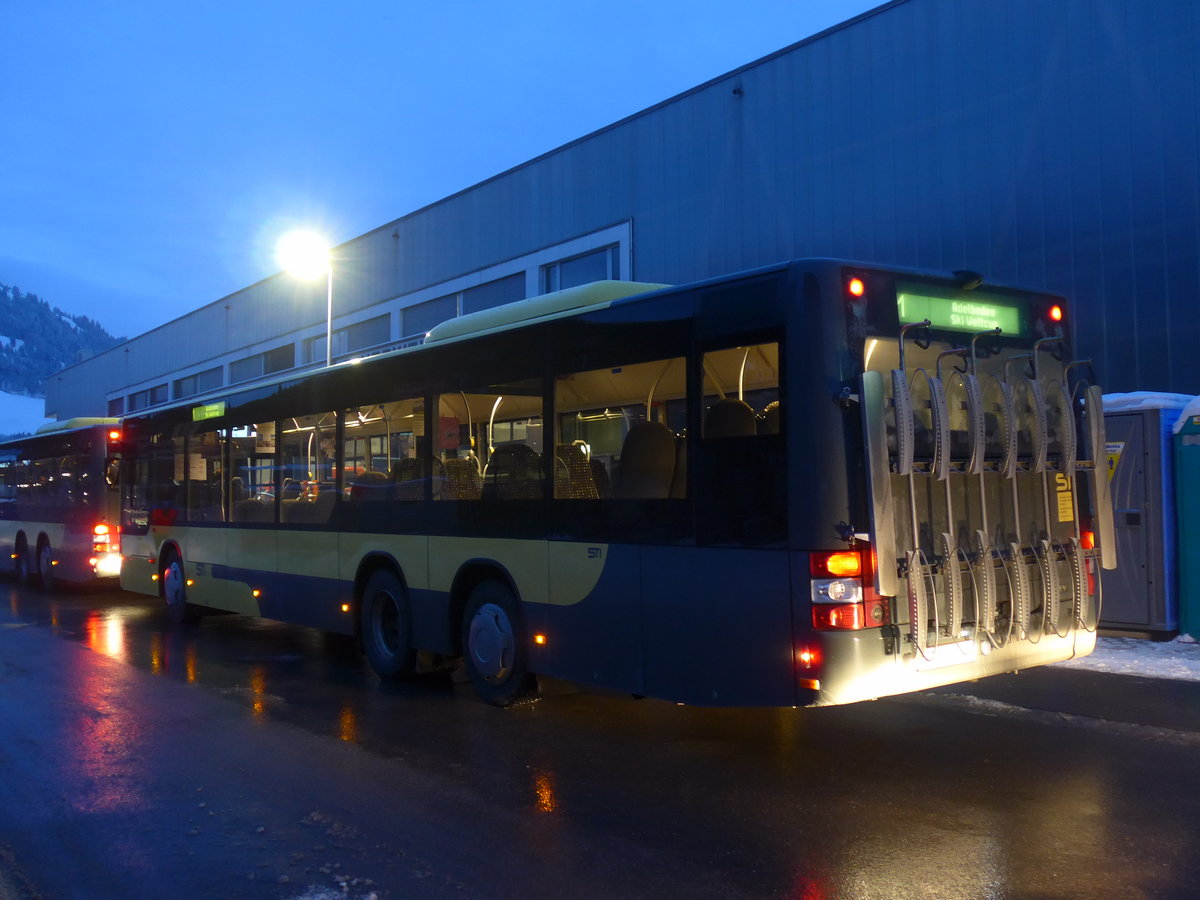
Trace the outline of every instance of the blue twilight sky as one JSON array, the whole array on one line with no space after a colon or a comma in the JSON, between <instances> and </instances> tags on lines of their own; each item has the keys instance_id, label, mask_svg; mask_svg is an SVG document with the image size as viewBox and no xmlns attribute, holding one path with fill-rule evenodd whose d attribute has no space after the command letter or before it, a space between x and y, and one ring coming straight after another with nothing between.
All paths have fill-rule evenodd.
<instances>
[{"instance_id":1,"label":"blue twilight sky","mask_svg":"<svg viewBox=\"0 0 1200 900\"><path fill-rule=\"evenodd\" d=\"M0 0L0 283L15 284L69 311L91 315L115 333L133 336L275 273L274 242L289 227L312 226L339 243L876 6L883 0L449 0L431 4L398 0L219 0L193 5L138 0Z\"/></svg>"}]
</instances>

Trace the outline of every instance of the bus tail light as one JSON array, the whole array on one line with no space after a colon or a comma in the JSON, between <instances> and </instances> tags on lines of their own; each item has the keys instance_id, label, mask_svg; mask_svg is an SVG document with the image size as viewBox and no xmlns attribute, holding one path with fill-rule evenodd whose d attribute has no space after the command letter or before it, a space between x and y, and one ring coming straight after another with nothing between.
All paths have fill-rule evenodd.
<instances>
[{"instance_id":1,"label":"bus tail light","mask_svg":"<svg viewBox=\"0 0 1200 900\"><path fill-rule=\"evenodd\" d=\"M102 522L95 525L92 530L92 555L88 562L94 573L98 576L119 576L121 565L119 527L114 527Z\"/></svg>"},{"instance_id":2,"label":"bus tail light","mask_svg":"<svg viewBox=\"0 0 1200 900\"><path fill-rule=\"evenodd\" d=\"M860 630L890 624L890 609L887 599L876 594L868 581L863 578L869 574L866 555L858 550L813 552L810 557L812 620L814 630Z\"/></svg>"}]
</instances>

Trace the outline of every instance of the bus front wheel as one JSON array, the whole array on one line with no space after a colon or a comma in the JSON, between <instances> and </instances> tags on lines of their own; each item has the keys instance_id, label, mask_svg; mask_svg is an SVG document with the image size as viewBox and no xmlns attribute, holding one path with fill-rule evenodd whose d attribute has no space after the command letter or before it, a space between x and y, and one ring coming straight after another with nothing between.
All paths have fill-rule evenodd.
<instances>
[{"instance_id":1,"label":"bus front wheel","mask_svg":"<svg viewBox=\"0 0 1200 900\"><path fill-rule=\"evenodd\" d=\"M533 678L528 671L527 647L517 598L507 586L497 581L483 581L472 590L465 608L462 638L464 666L477 694L488 704L504 707L532 693Z\"/></svg>"},{"instance_id":2,"label":"bus front wheel","mask_svg":"<svg viewBox=\"0 0 1200 900\"><path fill-rule=\"evenodd\" d=\"M364 589L360 606L360 621L363 650L373 670L382 678L391 680L403 678L414 673L415 665L415 652L411 645L412 622L410 609L403 585L395 573L387 569L378 569L369 578Z\"/></svg>"},{"instance_id":3,"label":"bus front wheel","mask_svg":"<svg viewBox=\"0 0 1200 900\"><path fill-rule=\"evenodd\" d=\"M28 546L23 534L18 540L14 552L14 569L15 575L18 581L23 584L29 584L31 580L31 570Z\"/></svg>"}]
</instances>

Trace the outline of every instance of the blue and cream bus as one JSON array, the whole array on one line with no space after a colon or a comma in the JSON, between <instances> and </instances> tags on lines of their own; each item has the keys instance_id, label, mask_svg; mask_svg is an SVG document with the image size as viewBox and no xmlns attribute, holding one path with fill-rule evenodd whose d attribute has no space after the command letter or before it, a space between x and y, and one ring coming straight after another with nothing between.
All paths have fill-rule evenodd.
<instances>
[{"instance_id":1,"label":"blue and cream bus","mask_svg":"<svg viewBox=\"0 0 1200 900\"><path fill-rule=\"evenodd\" d=\"M10 570L22 581L36 581L48 589L57 580L80 584L99 579L116 579L120 572L119 536L120 498L117 485L118 465L115 453L121 438L117 419L72 419L43 426L36 434L0 443L0 554L11 562Z\"/></svg>"},{"instance_id":2,"label":"blue and cream bus","mask_svg":"<svg viewBox=\"0 0 1200 900\"><path fill-rule=\"evenodd\" d=\"M834 260L801 260L681 287L604 281L453 319L432 329L422 345L126 418L122 586L162 598L175 616L208 607L359 636L373 669L388 679L460 658L480 696L501 706L532 691L536 675L694 704L803 706L842 703L950 683L1086 654L1095 646L1097 565L1114 565L1099 401L1087 364L1073 359L1063 298L986 284L975 274L916 271Z\"/></svg>"}]
</instances>

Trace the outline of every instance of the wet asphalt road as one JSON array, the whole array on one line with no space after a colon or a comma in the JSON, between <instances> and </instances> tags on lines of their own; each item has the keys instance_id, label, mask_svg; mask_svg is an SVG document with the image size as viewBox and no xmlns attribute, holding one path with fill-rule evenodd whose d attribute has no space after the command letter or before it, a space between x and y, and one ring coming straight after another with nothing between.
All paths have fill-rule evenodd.
<instances>
[{"instance_id":1,"label":"wet asphalt road","mask_svg":"<svg viewBox=\"0 0 1200 900\"><path fill-rule=\"evenodd\" d=\"M151 600L115 591L61 589L48 595L0 581L0 868L16 895L56 898L223 897L538 898L542 897L1059 898L1200 896L1200 685L1044 669L910 697L822 710L710 710L575 691L509 710L488 708L443 674L398 686L381 684L356 654L310 630L226 615L174 631Z\"/></svg>"}]
</instances>

